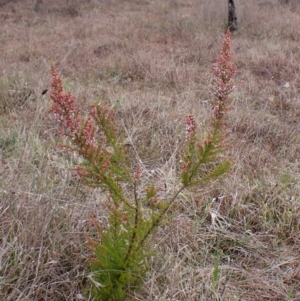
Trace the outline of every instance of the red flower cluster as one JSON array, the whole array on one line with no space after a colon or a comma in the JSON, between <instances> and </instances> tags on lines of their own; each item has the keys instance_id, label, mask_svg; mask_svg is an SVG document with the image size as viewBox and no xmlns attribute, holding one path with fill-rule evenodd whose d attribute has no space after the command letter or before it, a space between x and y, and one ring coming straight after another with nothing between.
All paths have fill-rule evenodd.
<instances>
[{"instance_id":1,"label":"red flower cluster","mask_svg":"<svg viewBox=\"0 0 300 301\"><path fill-rule=\"evenodd\" d=\"M113 122L113 112L107 109L106 105L92 106L90 112L86 117L82 115L81 110L77 107L75 98L69 93L65 93L63 89L62 82L56 70L52 66L51 70L52 74L52 88L50 93L50 97L53 103L51 111L57 119L62 127L61 135L69 139L70 144L62 147L73 153L75 152L85 160L85 164L76 167L78 174L90 185L98 185L110 172L112 152L108 151L106 135L108 130L112 136L114 131Z\"/></svg>"},{"instance_id":2,"label":"red flower cluster","mask_svg":"<svg viewBox=\"0 0 300 301\"><path fill-rule=\"evenodd\" d=\"M220 54L214 67L214 72L215 78L212 84L212 90L217 100L214 109L214 115L216 122L220 122L224 117L229 108L230 102L228 101L228 97L232 92L234 88L234 84L232 80L237 71L237 69L232 60L231 49L231 35L229 29L225 36Z\"/></svg>"},{"instance_id":3,"label":"red flower cluster","mask_svg":"<svg viewBox=\"0 0 300 301\"><path fill-rule=\"evenodd\" d=\"M237 73L237 69L232 60L231 49L231 35L229 29L225 36L222 47L221 52L217 60L217 62L214 66L214 74L216 78L213 83L213 90L214 94L218 99L223 101L227 99L228 95L233 91L234 86L232 81L233 76Z\"/></svg>"},{"instance_id":4,"label":"red flower cluster","mask_svg":"<svg viewBox=\"0 0 300 301\"><path fill-rule=\"evenodd\" d=\"M65 94L63 90L62 82L56 70L52 66L51 70L52 76L52 89L50 95L51 100L53 101L53 105L51 111L62 125L67 130L74 134L80 123L79 115L81 113L79 109L76 109L75 102L75 98L69 93ZM76 116L78 118L73 118Z\"/></svg>"},{"instance_id":5,"label":"red flower cluster","mask_svg":"<svg viewBox=\"0 0 300 301\"><path fill-rule=\"evenodd\" d=\"M186 125L186 141L188 141L190 140L194 137L196 129L196 123L193 116L191 115L186 115L185 119Z\"/></svg>"},{"instance_id":6,"label":"red flower cluster","mask_svg":"<svg viewBox=\"0 0 300 301\"><path fill-rule=\"evenodd\" d=\"M80 109L76 107L76 99L69 93L64 93L62 82L56 70L52 66L51 70L52 76L52 89L50 95L50 97L53 102L52 106L51 111L58 120L63 127L64 131L59 133L64 136L66 136L85 147L91 147L94 145L95 139L96 128L92 117L82 118Z\"/></svg>"}]
</instances>

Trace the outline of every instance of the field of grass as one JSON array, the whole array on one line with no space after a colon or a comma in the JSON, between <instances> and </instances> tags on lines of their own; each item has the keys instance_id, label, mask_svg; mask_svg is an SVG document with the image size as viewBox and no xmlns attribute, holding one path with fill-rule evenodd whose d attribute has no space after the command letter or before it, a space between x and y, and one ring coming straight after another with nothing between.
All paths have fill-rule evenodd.
<instances>
[{"instance_id":1,"label":"field of grass","mask_svg":"<svg viewBox=\"0 0 300 301\"><path fill-rule=\"evenodd\" d=\"M91 217L104 222L107 215L102 205L103 191L86 187L73 172L74 160L59 148L58 126L49 113L51 104L48 94L41 95L42 90L50 88L50 66L54 64L64 80L65 87L77 97L84 110L94 101L105 100L116 108L118 121L127 135L128 149L146 177L161 184L167 192L178 183L178 153L184 134L184 115L192 113L205 132L205 125L210 115L212 65L216 60L224 37L227 15L227 0L81 0L0 1L0 275L0 299L5 301L92 300L85 285L88 275L86 267L91 255L86 246L86 237L95 235ZM195 301L202 300L235 301L273 301L300 300L300 53L300 2L296 0L236 0L239 30L232 35L233 58L238 70L228 128L231 146L227 155L233 164L227 178L183 193L177 203L173 221L159 229L155 242L158 246L158 255L152 259L151 267L141 289L127 299L134 301Z\"/></svg>"}]
</instances>

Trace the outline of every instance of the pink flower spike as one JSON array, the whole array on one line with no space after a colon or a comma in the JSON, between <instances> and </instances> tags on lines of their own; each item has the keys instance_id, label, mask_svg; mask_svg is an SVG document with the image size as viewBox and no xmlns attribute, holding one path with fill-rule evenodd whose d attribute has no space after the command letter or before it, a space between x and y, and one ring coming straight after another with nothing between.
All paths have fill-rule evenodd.
<instances>
[{"instance_id":1,"label":"pink flower spike","mask_svg":"<svg viewBox=\"0 0 300 301\"><path fill-rule=\"evenodd\" d=\"M191 115L186 115L185 119L186 123L186 141L192 140L190 139L195 135L196 127L196 123L193 116Z\"/></svg>"},{"instance_id":2,"label":"pink flower spike","mask_svg":"<svg viewBox=\"0 0 300 301\"><path fill-rule=\"evenodd\" d=\"M212 91L216 99L213 112L214 114L214 119L212 123L216 125L217 123L220 126L224 124L223 120L225 117L230 105L230 101L228 98L232 92L235 86L233 78L237 71L237 69L233 62L232 58L231 49L231 34L229 30L227 30L220 54L214 67L214 72L215 78L212 83Z\"/></svg>"}]
</instances>

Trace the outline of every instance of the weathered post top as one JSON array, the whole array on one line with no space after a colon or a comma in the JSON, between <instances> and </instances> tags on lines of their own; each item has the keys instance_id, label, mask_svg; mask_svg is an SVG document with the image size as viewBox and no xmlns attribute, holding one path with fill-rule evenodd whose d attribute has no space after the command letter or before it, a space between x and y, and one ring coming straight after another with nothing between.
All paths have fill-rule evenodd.
<instances>
[{"instance_id":1,"label":"weathered post top","mask_svg":"<svg viewBox=\"0 0 300 301\"><path fill-rule=\"evenodd\" d=\"M235 9L235 5L234 0L228 0L228 26L230 31L232 32L238 29L237 24L237 18Z\"/></svg>"}]
</instances>

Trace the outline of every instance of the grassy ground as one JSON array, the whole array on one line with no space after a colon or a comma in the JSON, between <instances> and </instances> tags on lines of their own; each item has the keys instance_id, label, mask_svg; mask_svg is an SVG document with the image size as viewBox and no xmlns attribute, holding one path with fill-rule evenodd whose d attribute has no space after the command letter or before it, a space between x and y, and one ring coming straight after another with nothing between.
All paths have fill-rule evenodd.
<instances>
[{"instance_id":1,"label":"grassy ground","mask_svg":"<svg viewBox=\"0 0 300 301\"><path fill-rule=\"evenodd\" d=\"M227 2L218 0L133 0L23 1L0 1L0 270L0 299L9 301L22 300L83 300L83 289L87 275L85 268L90 256L85 246L86 237L93 234L91 214L100 220L107 216L101 207L102 192L83 186L69 167L73 166L72 159L58 148L57 126L49 114L50 99L40 93L50 85L50 67L52 63L59 69L67 87L78 99L85 109L92 100L107 100L116 107L119 119L132 145L132 158L139 161L144 174L171 189L176 183L176 151L184 132L184 115L192 112L203 126L209 117L211 96L210 87L212 68L220 49L227 17ZM158 233L158 256L154 258L143 287L127 300L223 300L272 301L300 299L300 204L299 200L300 102L299 96L300 84L300 5L299 1L261 0L246 1L236 0L239 29L232 37L234 60L239 70L233 108L230 114L229 131L232 146L230 152L233 167L227 178L205 187L200 187L181 195L173 221ZM216 224L211 218L213 212L217 215Z\"/></svg>"}]
</instances>

